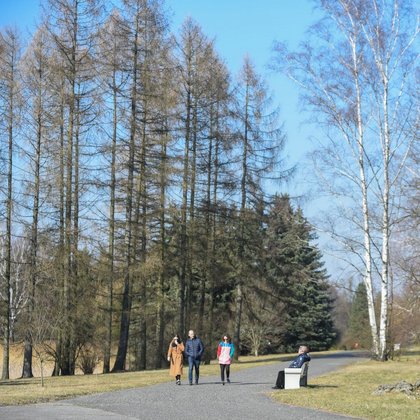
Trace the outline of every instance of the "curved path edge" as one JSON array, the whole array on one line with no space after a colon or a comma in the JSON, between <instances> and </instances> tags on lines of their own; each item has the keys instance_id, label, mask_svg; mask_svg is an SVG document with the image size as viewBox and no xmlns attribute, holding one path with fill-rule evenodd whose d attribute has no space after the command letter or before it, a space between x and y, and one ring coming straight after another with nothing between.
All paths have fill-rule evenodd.
<instances>
[{"instance_id":1,"label":"curved path edge","mask_svg":"<svg viewBox=\"0 0 420 420\"><path fill-rule=\"evenodd\" d=\"M288 419L293 418L317 420L347 419L354 418L325 412L282 404L274 401L270 396L278 371L286 367L289 363L276 363L271 365L259 366L235 372L235 365L231 369L231 383L223 386L218 376L203 377L198 385L189 386L185 381L180 387L171 382L146 387L89 395L56 402L21 406L0 406L0 419L24 420L29 419L58 420L88 420L128 420L132 419L153 420L165 420L172 418L183 420L195 420L224 417L234 420L273 419ZM310 363L308 380L309 384L312 377L321 375L368 357L366 353L356 352L337 352L322 356L315 355Z\"/></svg>"}]
</instances>

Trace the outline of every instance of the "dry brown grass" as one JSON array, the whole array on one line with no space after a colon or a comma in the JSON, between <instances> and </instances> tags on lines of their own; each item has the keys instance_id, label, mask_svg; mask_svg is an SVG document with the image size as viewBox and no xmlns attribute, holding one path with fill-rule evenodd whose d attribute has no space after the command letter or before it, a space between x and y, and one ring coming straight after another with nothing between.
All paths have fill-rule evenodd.
<instances>
[{"instance_id":1,"label":"dry brown grass","mask_svg":"<svg viewBox=\"0 0 420 420\"><path fill-rule=\"evenodd\" d=\"M10 352L9 356L10 360L9 367L9 379L16 379L21 377L22 373L23 358L24 346L22 342L17 344L12 344L10 347ZM44 361L44 376L49 376L52 374L54 367L54 363L52 359ZM39 362L34 351L33 362L33 375L36 377L41 377L41 370ZM0 344L0 360L3 361L3 348ZM97 370L96 368L95 373L102 371L102 366L98 365ZM81 370L77 368L76 373L78 374L82 374ZM2 364L0 364L0 376L2 372Z\"/></svg>"}]
</instances>

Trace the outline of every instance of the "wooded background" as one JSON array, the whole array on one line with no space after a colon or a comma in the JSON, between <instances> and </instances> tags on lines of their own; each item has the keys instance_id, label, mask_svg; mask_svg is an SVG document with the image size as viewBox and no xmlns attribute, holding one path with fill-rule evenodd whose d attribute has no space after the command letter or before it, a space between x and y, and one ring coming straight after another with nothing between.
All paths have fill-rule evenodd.
<instances>
[{"instance_id":1,"label":"wooded background","mask_svg":"<svg viewBox=\"0 0 420 420\"><path fill-rule=\"evenodd\" d=\"M418 91L398 99L396 114L409 110L405 123L392 130L396 117L380 132L385 159L378 163L369 157L379 149L363 146L363 132L372 128L375 106L365 113L342 99L351 97L360 107L378 84L359 79L356 67L344 67L351 76L325 74L326 58L294 55L278 44L275 67L298 79L299 70L306 74L301 83L312 88L306 102L324 115L318 122L340 130L350 145L355 138L356 168L367 164L368 172L356 177L344 158L347 151L319 150L335 180L334 168L362 194L354 200L363 204L360 219L340 210L337 214L353 221L361 229L362 241L345 239L345 248L365 258L354 278L364 280L362 312L368 313L367 338L357 338L356 318L351 316L353 295L332 286L339 282L329 278L323 264L314 228L289 196L276 190L294 174L282 155L286 137L278 111L250 58L245 58L240 74L233 78L211 41L194 21L187 18L179 34L171 34L162 1L127 0L108 11L100 0L48 0L36 31L26 44L16 28L4 28L0 34L0 153L1 235L0 298L1 331L4 341L2 379L9 379L9 343L24 341L22 377L31 377L34 349L40 349L55 361L54 374L71 375L79 365L89 374L101 359L104 372L163 367L169 339L177 332L184 337L192 327L206 344L206 362L213 358L218 338L227 332L233 336L238 354L295 351L298 344L307 344L313 350L328 349L334 344L374 346L373 353L386 360L390 341L390 301L391 228L394 218L418 226L415 189L418 184L415 141L418 124ZM413 287L418 298L417 264L403 252L407 259L398 269L406 278L401 294ZM360 9L339 9L339 5L353 5L351 0L323 5L330 17L357 17ZM372 267L378 260L383 268L376 274L382 281L380 310L377 306ZM377 198L385 212L369 230L369 206L375 207ZM330 102L324 101L317 73L325 75ZM355 58L365 77L375 67ZM412 57L398 64L398 69L416 66ZM321 66L312 73L310 64L313 57ZM401 308L412 312L412 307L401 297ZM376 328L375 311L381 315L381 326ZM392 215L395 202L405 203ZM419 340L407 333L405 341ZM374 98L382 105L383 93ZM341 157L340 166L330 158ZM391 146L394 135L399 149ZM371 193L369 181L378 188ZM411 37L403 45L412 46ZM350 293L358 287L351 283Z\"/></svg>"}]
</instances>

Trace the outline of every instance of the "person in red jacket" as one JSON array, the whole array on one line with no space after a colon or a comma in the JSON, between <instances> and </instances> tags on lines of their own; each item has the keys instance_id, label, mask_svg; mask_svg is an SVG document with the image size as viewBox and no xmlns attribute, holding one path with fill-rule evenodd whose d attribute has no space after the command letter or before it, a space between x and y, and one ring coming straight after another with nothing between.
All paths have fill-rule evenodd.
<instances>
[{"instance_id":1,"label":"person in red jacket","mask_svg":"<svg viewBox=\"0 0 420 420\"><path fill-rule=\"evenodd\" d=\"M225 371L226 373L226 379L229 384L230 382L230 366L231 362L234 352L234 346L229 335L224 335L218 346L217 355L220 367L221 377L222 384L225 385Z\"/></svg>"}]
</instances>

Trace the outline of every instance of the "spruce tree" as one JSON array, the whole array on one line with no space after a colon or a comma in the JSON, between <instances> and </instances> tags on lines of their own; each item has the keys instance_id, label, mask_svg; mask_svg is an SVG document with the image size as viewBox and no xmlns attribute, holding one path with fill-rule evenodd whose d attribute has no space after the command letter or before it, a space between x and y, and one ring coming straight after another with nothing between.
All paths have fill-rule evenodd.
<instances>
[{"instance_id":1,"label":"spruce tree","mask_svg":"<svg viewBox=\"0 0 420 420\"><path fill-rule=\"evenodd\" d=\"M372 338L370 332L370 327L368 313L368 306L365 283L361 282L357 288L353 299L350 313L349 326L347 334L347 342L351 344L352 347L370 349L372 345Z\"/></svg>"},{"instance_id":2,"label":"spruce tree","mask_svg":"<svg viewBox=\"0 0 420 420\"><path fill-rule=\"evenodd\" d=\"M302 211L293 209L288 196L276 196L270 210L267 225L266 259L267 279L271 287L272 295L282 304L278 307L284 308L278 313L282 323L282 327L280 331L282 346L286 351L294 351L299 344L306 344L313 350L320 350L329 348L334 341L335 335L331 313L332 309L332 300L329 292L328 277L322 261L322 254L314 243L316 237L307 221L302 215Z\"/></svg>"}]
</instances>

